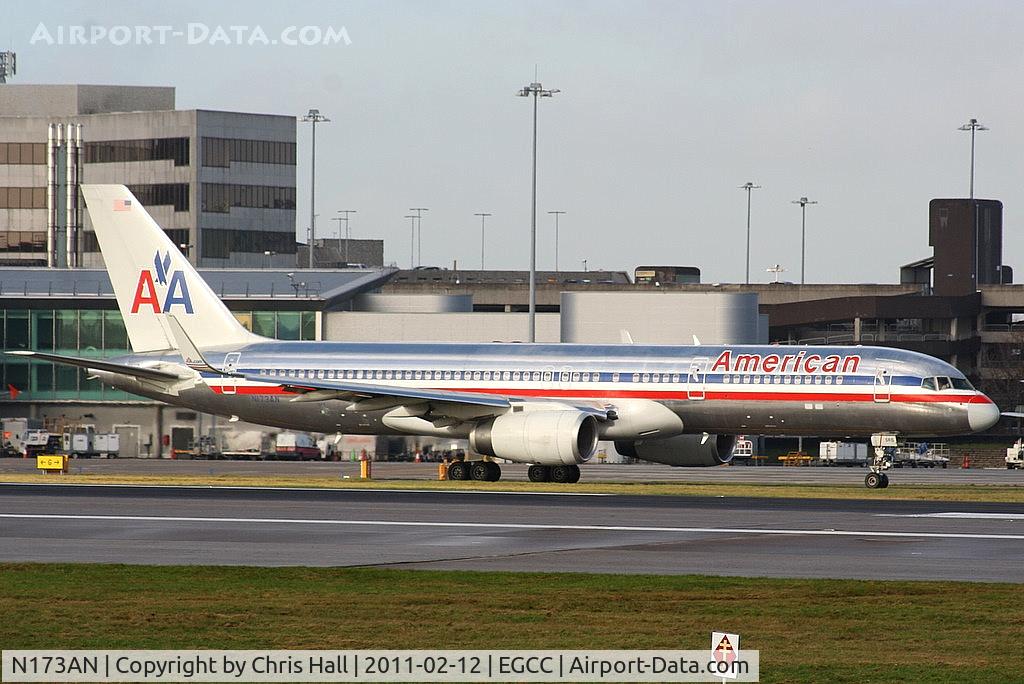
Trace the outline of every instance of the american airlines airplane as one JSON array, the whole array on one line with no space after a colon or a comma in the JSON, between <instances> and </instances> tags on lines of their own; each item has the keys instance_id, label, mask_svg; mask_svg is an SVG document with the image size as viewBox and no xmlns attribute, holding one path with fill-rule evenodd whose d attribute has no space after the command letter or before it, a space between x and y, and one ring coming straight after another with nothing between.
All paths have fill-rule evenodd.
<instances>
[{"instance_id":1,"label":"american airlines airplane","mask_svg":"<svg viewBox=\"0 0 1024 684\"><path fill-rule=\"evenodd\" d=\"M461 344L286 342L259 337L243 328L127 188L120 185L82 185L82 189L134 353L119 358L95 360L31 351L7 352L85 368L105 383L126 391L190 409L276 427L326 433L414 435L467 439L475 453L528 465L531 481L576 482L600 440L613 440L620 453L674 466L716 466L730 461L737 434L932 438L987 430L999 420L1000 410L953 366L926 355L889 348L725 345L674 346L557 344ZM501 467L490 459L451 464L450 479L498 480ZM881 449L865 483L872 488L887 486Z\"/></svg>"}]
</instances>

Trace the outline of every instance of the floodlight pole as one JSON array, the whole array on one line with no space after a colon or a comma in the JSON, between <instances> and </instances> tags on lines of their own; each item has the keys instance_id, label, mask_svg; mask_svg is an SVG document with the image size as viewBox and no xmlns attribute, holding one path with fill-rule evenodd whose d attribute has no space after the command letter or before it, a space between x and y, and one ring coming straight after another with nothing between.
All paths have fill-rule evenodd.
<instances>
[{"instance_id":1,"label":"floodlight pole","mask_svg":"<svg viewBox=\"0 0 1024 684\"><path fill-rule=\"evenodd\" d=\"M751 222L751 191L762 187L750 181L739 187L747 191L747 209L746 232L746 259L745 284L750 284L750 240L751 234L750 230Z\"/></svg>"},{"instance_id":2,"label":"floodlight pole","mask_svg":"<svg viewBox=\"0 0 1024 684\"><path fill-rule=\"evenodd\" d=\"M313 268L313 252L315 236L315 161L316 139L316 125L319 121L325 123L331 121L327 117L323 116L318 109L311 108L307 114L301 118L301 122L310 122L312 127L311 150L311 176L310 199L310 225L308 245L309 251L308 266L309 270Z\"/></svg>"},{"instance_id":3,"label":"floodlight pole","mask_svg":"<svg viewBox=\"0 0 1024 684\"><path fill-rule=\"evenodd\" d=\"M975 118L971 118L968 123L960 126L958 130L965 131L970 131L971 135L970 172L970 183L969 198L974 200L974 184L975 162L975 136L977 131L985 131L990 130Z\"/></svg>"},{"instance_id":4,"label":"floodlight pole","mask_svg":"<svg viewBox=\"0 0 1024 684\"><path fill-rule=\"evenodd\" d=\"M521 97L533 97L532 170L530 263L529 290L529 316L528 341L533 344L536 340L536 219L537 155L537 102L539 97L551 97L560 91L556 89L544 89L541 83L533 82L522 88L517 94Z\"/></svg>"},{"instance_id":5,"label":"floodlight pole","mask_svg":"<svg viewBox=\"0 0 1024 684\"><path fill-rule=\"evenodd\" d=\"M481 217L481 237L480 264L481 270L484 270L485 244L485 224L486 218L493 215L490 213L480 212L473 215Z\"/></svg>"},{"instance_id":6,"label":"floodlight pole","mask_svg":"<svg viewBox=\"0 0 1024 684\"><path fill-rule=\"evenodd\" d=\"M417 252L416 265L418 266L422 265L422 211L428 211L428 208L419 207L415 208L410 208L410 211L416 211L417 239Z\"/></svg>"},{"instance_id":7,"label":"floodlight pole","mask_svg":"<svg viewBox=\"0 0 1024 684\"><path fill-rule=\"evenodd\" d=\"M349 218L350 214L357 213L357 210L349 210L338 210L338 214L343 214L343 218L334 219L339 221L343 220L345 225L345 245L344 254L346 267L349 262L349 245L350 241ZM339 226L339 243L341 238L341 234L340 225Z\"/></svg>"},{"instance_id":8,"label":"floodlight pole","mask_svg":"<svg viewBox=\"0 0 1024 684\"><path fill-rule=\"evenodd\" d=\"M410 238L410 270L415 269L415 248L416 226L416 214L404 216L410 220L410 227L411 231Z\"/></svg>"},{"instance_id":9,"label":"floodlight pole","mask_svg":"<svg viewBox=\"0 0 1024 684\"><path fill-rule=\"evenodd\" d=\"M801 245L801 285L805 285L805 271L806 217L806 206L809 204L816 204L819 202L810 200L806 197L802 197L798 200L791 201L791 203L800 205L802 214Z\"/></svg>"},{"instance_id":10,"label":"floodlight pole","mask_svg":"<svg viewBox=\"0 0 1024 684\"><path fill-rule=\"evenodd\" d=\"M559 217L568 212L564 211L557 210L551 211L547 213L555 216L555 240L554 263L554 269L557 274L559 271Z\"/></svg>"}]
</instances>

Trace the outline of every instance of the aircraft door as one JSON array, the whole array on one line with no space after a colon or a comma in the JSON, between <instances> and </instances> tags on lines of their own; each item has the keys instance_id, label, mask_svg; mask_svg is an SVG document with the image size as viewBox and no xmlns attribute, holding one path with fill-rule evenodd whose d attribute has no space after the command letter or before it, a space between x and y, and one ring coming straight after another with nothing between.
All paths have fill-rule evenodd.
<instances>
[{"instance_id":1,"label":"aircraft door","mask_svg":"<svg viewBox=\"0 0 1024 684\"><path fill-rule=\"evenodd\" d=\"M226 355L224 361L222 369L225 373L231 374L235 373L240 359L240 352L231 352ZM237 390L237 377L230 375L223 378L223 394L235 394Z\"/></svg>"},{"instance_id":2,"label":"aircraft door","mask_svg":"<svg viewBox=\"0 0 1024 684\"><path fill-rule=\"evenodd\" d=\"M891 401L891 389L892 377L887 370L881 369L876 372L873 383L874 402L878 403L887 403Z\"/></svg>"},{"instance_id":3,"label":"aircraft door","mask_svg":"<svg viewBox=\"0 0 1024 684\"><path fill-rule=\"evenodd\" d=\"M706 396L705 389L707 358L695 358L691 363L690 369L687 378L687 398L690 400L704 400Z\"/></svg>"}]
</instances>

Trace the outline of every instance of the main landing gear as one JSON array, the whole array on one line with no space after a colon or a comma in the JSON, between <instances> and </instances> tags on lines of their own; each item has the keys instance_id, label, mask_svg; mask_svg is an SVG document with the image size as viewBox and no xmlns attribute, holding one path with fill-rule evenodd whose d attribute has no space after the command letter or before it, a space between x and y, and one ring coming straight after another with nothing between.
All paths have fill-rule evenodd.
<instances>
[{"instance_id":1,"label":"main landing gear","mask_svg":"<svg viewBox=\"0 0 1024 684\"><path fill-rule=\"evenodd\" d=\"M581 476L579 465L559 465L553 466L535 465L531 465L528 470L528 477L531 482L537 482L575 483L579 481Z\"/></svg>"},{"instance_id":2,"label":"main landing gear","mask_svg":"<svg viewBox=\"0 0 1024 684\"><path fill-rule=\"evenodd\" d=\"M871 436L871 442L875 454L870 467L870 471L865 477L865 486L871 489L882 489L889 487L889 478L883 471L892 467L894 451L897 445L897 435L890 433L878 433Z\"/></svg>"},{"instance_id":3,"label":"main landing gear","mask_svg":"<svg viewBox=\"0 0 1024 684\"><path fill-rule=\"evenodd\" d=\"M495 463L481 460L468 462L464 461L455 461L449 464L447 470L448 479L453 480L468 480L494 482L498 481L501 476L501 470L499 465Z\"/></svg>"}]
</instances>

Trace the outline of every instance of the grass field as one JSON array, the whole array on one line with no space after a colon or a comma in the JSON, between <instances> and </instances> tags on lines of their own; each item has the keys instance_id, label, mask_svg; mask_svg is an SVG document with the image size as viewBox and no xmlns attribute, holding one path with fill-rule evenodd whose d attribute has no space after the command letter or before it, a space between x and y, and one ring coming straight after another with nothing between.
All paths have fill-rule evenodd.
<instances>
[{"instance_id":1,"label":"grass field","mask_svg":"<svg viewBox=\"0 0 1024 684\"><path fill-rule=\"evenodd\" d=\"M961 485L903 485L895 483L885 490L869 490L860 484L844 485L696 483L667 482L617 483L586 482L570 485L508 481L495 483L424 480L350 480L305 476L164 475L57 475L0 473L1 482L208 486L337 488L342 489L424 489L537 492L566 491L578 493L641 495L715 496L787 498L818 498L888 500L968 501L1007 503L1024 503L1024 486Z\"/></svg>"},{"instance_id":2,"label":"grass field","mask_svg":"<svg viewBox=\"0 0 1024 684\"><path fill-rule=\"evenodd\" d=\"M1015 585L930 582L889 582L563 574L489 573L346 569L0 564L0 648L637 648L700 649L707 647L712 629L740 632L744 647L760 649L762 681L771 682L967 682L1020 681L1022 658L1019 645L1024 639L1024 589Z\"/></svg>"}]
</instances>

